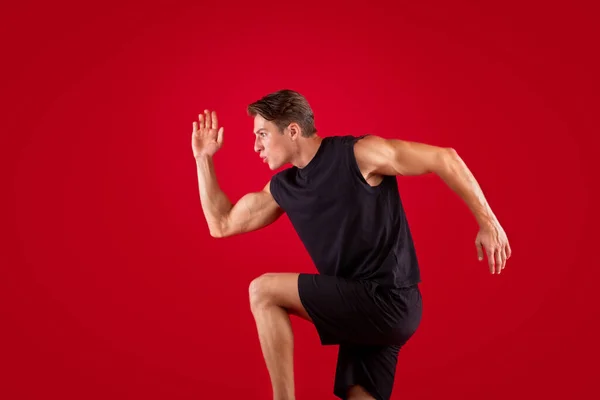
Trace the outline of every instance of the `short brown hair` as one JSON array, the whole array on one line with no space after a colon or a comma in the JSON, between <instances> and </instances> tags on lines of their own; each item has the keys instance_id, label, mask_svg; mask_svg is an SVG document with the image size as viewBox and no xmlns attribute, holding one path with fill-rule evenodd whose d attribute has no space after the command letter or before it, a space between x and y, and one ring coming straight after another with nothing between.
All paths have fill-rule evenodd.
<instances>
[{"instance_id":1,"label":"short brown hair","mask_svg":"<svg viewBox=\"0 0 600 400\"><path fill-rule=\"evenodd\" d=\"M249 105L247 110L249 115L254 117L258 114L267 120L273 122L282 132L290 123L295 122L301 127L303 137L310 137L317 132L314 123L314 114L306 98L296 91L285 89L267 95L255 102Z\"/></svg>"}]
</instances>

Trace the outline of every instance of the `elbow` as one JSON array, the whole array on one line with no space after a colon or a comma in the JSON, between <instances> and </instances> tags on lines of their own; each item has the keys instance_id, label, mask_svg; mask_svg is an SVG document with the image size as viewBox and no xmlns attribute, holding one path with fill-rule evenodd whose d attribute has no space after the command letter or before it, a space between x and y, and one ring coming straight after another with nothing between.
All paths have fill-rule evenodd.
<instances>
[{"instance_id":1,"label":"elbow","mask_svg":"<svg viewBox=\"0 0 600 400\"><path fill-rule=\"evenodd\" d=\"M225 224L221 223L216 226L210 226L209 228L211 237L216 238L224 238L228 236L229 236L228 231L226 228Z\"/></svg>"},{"instance_id":2,"label":"elbow","mask_svg":"<svg viewBox=\"0 0 600 400\"><path fill-rule=\"evenodd\" d=\"M221 238L225 237L225 236L222 231L214 229L210 229L210 233L211 237L216 238Z\"/></svg>"},{"instance_id":3,"label":"elbow","mask_svg":"<svg viewBox=\"0 0 600 400\"><path fill-rule=\"evenodd\" d=\"M450 147L441 148L436 166L435 171L438 175L443 175L447 172L451 172L455 170L459 162L460 157L455 149Z\"/></svg>"},{"instance_id":4,"label":"elbow","mask_svg":"<svg viewBox=\"0 0 600 400\"><path fill-rule=\"evenodd\" d=\"M216 238L225 238L233 235L229 232L223 229L211 229L210 232L211 237Z\"/></svg>"},{"instance_id":5,"label":"elbow","mask_svg":"<svg viewBox=\"0 0 600 400\"><path fill-rule=\"evenodd\" d=\"M447 158L451 160L455 160L459 158L459 156L457 152L454 148L448 147L444 148L443 147L443 151L445 158Z\"/></svg>"}]
</instances>

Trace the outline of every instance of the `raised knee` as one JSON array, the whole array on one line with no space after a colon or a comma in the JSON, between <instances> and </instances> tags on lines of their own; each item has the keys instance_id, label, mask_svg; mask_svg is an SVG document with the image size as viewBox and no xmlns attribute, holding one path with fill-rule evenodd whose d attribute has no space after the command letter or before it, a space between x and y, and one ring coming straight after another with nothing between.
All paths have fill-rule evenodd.
<instances>
[{"instance_id":1,"label":"raised knee","mask_svg":"<svg viewBox=\"0 0 600 400\"><path fill-rule=\"evenodd\" d=\"M269 284L271 279L271 274L266 273L252 280L249 286L249 297L251 309L253 312L259 308L264 306L268 304L270 299L269 296Z\"/></svg>"}]
</instances>

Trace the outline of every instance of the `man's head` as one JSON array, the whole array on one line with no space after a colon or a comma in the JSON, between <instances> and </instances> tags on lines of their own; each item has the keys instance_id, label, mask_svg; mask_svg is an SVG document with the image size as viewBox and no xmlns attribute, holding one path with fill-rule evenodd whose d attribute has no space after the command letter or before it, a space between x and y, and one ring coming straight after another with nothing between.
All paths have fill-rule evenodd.
<instances>
[{"instance_id":1,"label":"man's head","mask_svg":"<svg viewBox=\"0 0 600 400\"><path fill-rule=\"evenodd\" d=\"M313 137L317 131L314 124L314 117L311 107L305 98L297 92L290 90L282 90L267 95L248 106L248 114L254 118L254 132L256 136L254 148L267 163L272 170L276 169L289 162L298 150L300 141Z\"/></svg>"}]
</instances>

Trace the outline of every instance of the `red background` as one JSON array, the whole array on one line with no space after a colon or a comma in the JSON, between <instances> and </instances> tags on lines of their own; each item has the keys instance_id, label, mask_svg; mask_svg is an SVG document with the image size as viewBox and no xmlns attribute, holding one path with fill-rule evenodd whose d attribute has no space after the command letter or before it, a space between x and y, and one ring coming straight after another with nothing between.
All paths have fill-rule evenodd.
<instances>
[{"instance_id":1,"label":"red background","mask_svg":"<svg viewBox=\"0 0 600 400\"><path fill-rule=\"evenodd\" d=\"M210 238L199 201L196 171L190 144L192 122L204 108L216 109L225 130L225 146L214 158L219 182L232 201L263 186L272 174L253 151L252 120L245 115L246 104L283 87L297 90L309 98L322 136L369 133L454 147L473 171L510 238L514 255L503 274L494 277L477 259L473 242L478 229L466 206L435 176L398 179L423 271L424 317L420 329L401 353L393 399L530 399L597 398L598 322L598 267L596 218L591 190L596 176L597 94L597 25L592 8L571 2L569 6L523 1L483 6L477 2L381 4L217 2L188 4L165 1L151 5L122 2L90 6L60 3L11 5L2 12L3 175L4 229L0 283L0 397L4 399L266 399L271 391L248 302L248 283L261 273L283 271L314 272L314 268L286 217L260 232L221 240ZM297 398L332 399L336 347L320 347L316 332L308 323L295 319Z\"/></svg>"}]
</instances>

